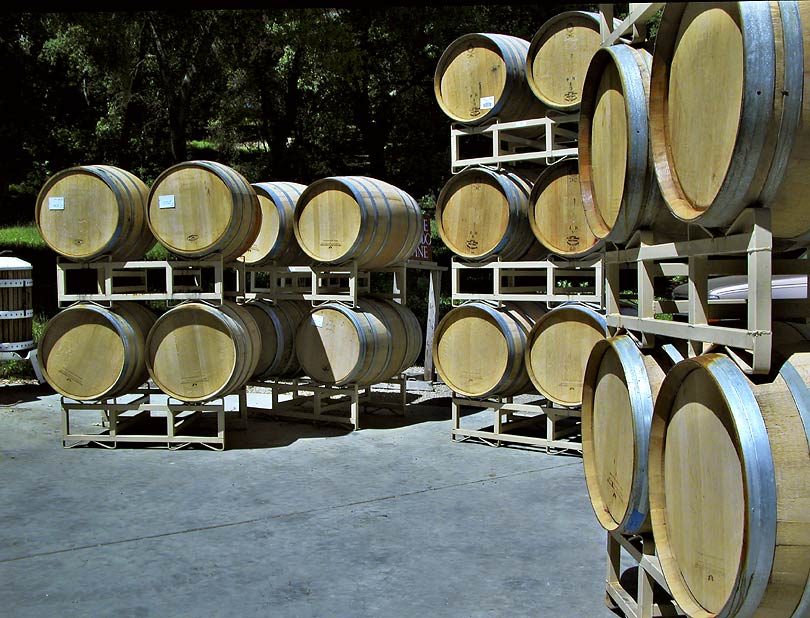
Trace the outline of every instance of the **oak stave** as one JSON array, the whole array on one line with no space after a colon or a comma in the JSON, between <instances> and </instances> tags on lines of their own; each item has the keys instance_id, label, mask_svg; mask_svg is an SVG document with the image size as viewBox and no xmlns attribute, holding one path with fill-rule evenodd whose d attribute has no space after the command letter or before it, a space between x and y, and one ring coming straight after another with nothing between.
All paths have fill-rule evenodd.
<instances>
[{"instance_id":1,"label":"oak stave","mask_svg":"<svg viewBox=\"0 0 810 618\"><path fill-rule=\"evenodd\" d=\"M414 198L401 189L382 180L361 176L338 176L320 179L308 185L296 203L294 218L294 232L300 248L317 263L338 264L354 262L360 267L371 269L382 268L406 261L412 256L422 238L423 220L422 210Z\"/></svg>"},{"instance_id":2,"label":"oak stave","mask_svg":"<svg viewBox=\"0 0 810 618\"><path fill-rule=\"evenodd\" d=\"M579 176L579 163L577 159L563 159L547 167L538 177L533 185L529 200L529 221L532 231L537 239L549 252L561 257L572 258L581 258L600 250L604 247L605 241L596 237L590 227L585 213Z\"/></svg>"},{"instance_id":3,"label":"oak stave","mask_svg":"<svg viewBox=\"0 0 810 618\"><path fill-rule=\"evenodd\" d=\"M335 302L328 302L314 307L300 323L295 340L296 353L304 374L320 384L342 386L351 384L366 386L385 381L401 373L415 362L421 350L421 326L412 311L408 307L384 298L363 297L354 308Z\"/></svg>"},{"instance_id":4,"label":"oak stave","mask_svg":"<svg viewBox=\"0 0 810 618\"><path fill-rule=\"evenodd\" d=\"M94 401L108 399L128 393L148 380L145 360L146 338L157 317L152 311L135 301L123 301L110 308L87 302L78 302L61 311L49 320L42 333L38 348L38 356L43 376L51 387L65 397L79 401Z\"/></svg>"},{"instance_id":5,"label":"oak stave","mask_svg":"<svg viewBox=\"0 0 810 618\"><path fill-rule=\"evenodd\" d=\"M551 108L563 111L574 112L580 108L583 92L583 84L592 56L601 47L600 17L598 13L574 10L562 12L543 23L532 38L526 54L526 67L528 83L533 93L542 103ZM614 19L614 24L618 26L619 20Z\"/></svg>"},{"instance_id":6,"label":"oak stave","mask_svg":"<svg viewBox=\"0 0 810 618\"><path fill-rule=\"evenodd\" d=\"M650 427L656 396L667 373L682 357L669 343L642 350L629 335L623 334L602 339L595 344L587 362L583 384L581 428L583 463L591 505L600 524L605 530L622 534L642 534L650 531L648 472L648 448Z\"/></svg>"},{"instance_id":7,"label":"oak stave","mask_svg":"<svg viewBox=\"0 0 810 618\"><path fill-rule=\"evenodd\" d=\"M261 335L261 353L251 378L261 380L276 378L289 378L302 376L302 369L295 352L295 334L302 320L309 314L310 308L309 304L303 301L285 300L272 302L264 299L250 299L243 306L255 319Z\"/></svg>"},{"instance_id":8,"label":"oak stave","mask_svg":"<svg viewBox=\"0 0 810 618\"><path fill-rule=\"evenodd\" d=\"M445 184L439 194L436 204L437 229L442 240L453 253L469 260L485 260L497 256L504 260L530 259L541 255L544 251L532 232L528 222L529 200L532 185L529 179L512 171L494 170L484 167L471 167L453 175Z\"/></svg>"},{"instance_id":9,"label":"oak stave","mask_svg":"<svg viewBox=\"0 0 810 618\"><path fill-rule=\"evenodd\" d=\"M678 219L725 231L746 207L769 208L774 239L789 240L789 246L805 246L810 236L810 215L802 202L810 187L806 172L810 149L810 85L803 75L810 63L810 9L805 2L741 2L718 5L713 3L667 3L656 42L651 75L650 126L656 176L667 206Z\"/></svg>"},{"instance_id":10,"label":"oak stave","mask_svg":"<svg viewBox=\"0 0 810 618\"><path fill-rule=\"evenodd\" d=\"M224 262L231 262L243 255L254 243L261 229L261 210L255 189L241 174L231 167L212 161L197 160L179 163L163 171L151 187L148 203L148 224L157 240L173 254L189 258L200 258L220 253Z\"/></svg>"},{"instance_id":11,"label":"oak stave","mask_svg":"<svg viewBox=\"0 0 810 618\"><path fill-rule=\"evenodd\" d=\"M687 614L695 617L758 615L785 617L806 615L810 604L810 504L807 482L810 466L808 449L810 413L807 385L810 380L810 350L806 340L780 347L787 356L776 365L772 376L748 378L726 354L711 352L679 362L666 376L656 401L650 432L649 473L652 528L663 571L674 599Z\"/></svg>"},{"instance_id":12,"label":"oak stave","mask_svg":"<svg viewBox=\"0 0 810 618\"><path fill-rule=\"evenodd\" d=\"M537 303L523 302L508 302L499 307L494 303L482 301L469 301L450 310L436 326L433 344L433 357L437 372L442 381L455 392L471 397L509 396L532 392L533 388L527 372L525 360L527 338L534 324L545 313L545 309Z\"/></svg>"},{"instance_id":13,"label":"oak stave","mask_svg":"<svg viewBox=\"0 0 810 618\"><path fill-rule=\"evenodd\" d=\"M472 126L486 124L492 121L508 122L538 118L546 114L545 108L534 95L529 86L526 75L526 58L530 42L520 38L508 35L491 33L468 33L457 38L443 52L438 62L434 76L434 94L441 109L453 121Z\"/></svg>"},{"instance_id":14,"label":"oak stave","mask_svg":"<svg viewBox=\"0 0 810 618\"><path fill-rule=\"evenodd\" d=\"M550 310L535 322L528 336L526 347L526 367L530 380L539 393L552 402L569 407L579 407L582 403L585 369L593 346L608 335L607 323L603 314L590 306L580 303L565 303Z\"/></svg>"},{"instance_id":15,"label":"oak stave","mask_svg":"<svg viewBox=\"0 0 810 618\"><path fill-rule=\"evenodd\" d=\"M68 168L52 175L39 191L35 207L35 218L38 231L46 244L58 254L70 260L79 262L90 261L105 257L118 261L139 259L157 243L147 223L146 212L149 188L142 180L127 170L108 165L85 165Z\"/></svg>"},{"instance_id":16,"label":"oak stave","mask_svg":"<svg viewBox=\"0 0 810 618\"><path fill-rule=\"evenodd\" d=\"M229 300L215 306L203 301L191 300L174 306L159 317L150 331L146 343L146 365L150 376L158 388L171 397L183 402L200 403L229 395L243 387L254 374L261 352L261 334L254 317L241 305Z\"/></svg>"},{"instance_id":17,"label":"oak stave","mask_svg":"<svg viewBox=\"0 0 810 618\"><path fill-rule=\"evenodd\" d=\"M282 266L294 266L308 265L311 261L299 246L295 237L293 222L296 202L307 186L299 183L280 181L252 183L257 195L261 211L261 227L255 241L240 258L247 264L253 266L275 265Z\"/></svg>"},{"instance_id":18,"label":"oak stave","mask_svg":"<svg viewBox=\"0 0 810 618\"><path fill-rule=\"evenodd\" d=\"M686 225L672 215L662 198L655 175L649 132L648 111L651 54L622 43L598 50L593 56L584 81L579 126L579 170L583 204L588 225L596 237L614 243L626 243L637 230L654 230L660 238L681 239L686 237Z\"/></svg>"}]
</instances>

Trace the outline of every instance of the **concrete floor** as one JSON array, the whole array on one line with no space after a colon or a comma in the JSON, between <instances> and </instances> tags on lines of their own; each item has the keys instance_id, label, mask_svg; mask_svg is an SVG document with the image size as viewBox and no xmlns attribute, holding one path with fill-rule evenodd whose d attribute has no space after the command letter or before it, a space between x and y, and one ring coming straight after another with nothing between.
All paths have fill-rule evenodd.
<instances>
[{"instance_id":1,"label":"concrete floor","mask_svg":"<svg viewBox=\"0 0 810 618\"><path fill-rule=\"evenodd\" d=\"M111 450L95 446L61 447L60 400L47 386L5 386L0 388L0 613L5 618L106 617L435 618L614 617L605 605L606 537L590 508L580 456L450 440L450 399L418 397L402 419L383 412L365 415L360 432L251 415L248 430L230 430L226 451L195 448L172 451L135 445ZM464 422L491 426L491 413L483 411ZM250 399L252 407L265 405L258 394Z\"/></svg>"}]
</instances>

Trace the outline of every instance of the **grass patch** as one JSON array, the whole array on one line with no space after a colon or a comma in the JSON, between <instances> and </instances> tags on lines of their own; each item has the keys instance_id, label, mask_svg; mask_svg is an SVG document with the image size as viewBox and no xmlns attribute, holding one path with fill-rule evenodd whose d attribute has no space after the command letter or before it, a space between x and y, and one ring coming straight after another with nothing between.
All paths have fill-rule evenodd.
<instances>
[{"instance_id":1,"label":"grass patch","mask_svg":"<svg viewBox=\"0 0 810 618\"><path fill-rule=\"evenodd\" d=\"M6 246L19 247L44 248L46 245L39 232L35 224L29 225L22 225L6 227L0 227L0 245Z\"/></svg>"},{"instance_id":2,"label":"grass patch","mask_svg":"<svg viewBox=\"0 0 810 618\"><path fill-rule=\"evenodd\" d=\"M29 225L24 225L5 227L0 227L0 246L15 247L47 248L46 244L39 233L37 226L34 223ZM153 260L167 260L171 255L169 251L160 243L156 243L154 247L145 254L144 259Z\"/></svg>"},{"instance_id":3,"label":"grass patch","mask_svg":"<svg viewBox=\"0 0 810 618\"><path fill-rule=\"evenodd\" d=\"M154 247L152 248L145 254L144 259L149 260L154 260L165 261L169 259L172 255L167 248L160 244L161 243L156 243Z\"/></svg>"}]
</instances>

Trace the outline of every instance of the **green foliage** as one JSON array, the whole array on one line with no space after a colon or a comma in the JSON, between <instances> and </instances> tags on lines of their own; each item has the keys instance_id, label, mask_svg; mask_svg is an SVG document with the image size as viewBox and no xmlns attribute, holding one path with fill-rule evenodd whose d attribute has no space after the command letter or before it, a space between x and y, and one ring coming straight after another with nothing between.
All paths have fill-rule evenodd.
<instances>
[{"instance_id":1,"label":"green foliage","mask_svg":"<svg viewBox=\"0 0 810 618\"><path fill-rule=\"evenodd\" d=\"M207 158L231 165L251 181L288 180L306 184L326 175L361 174L382 178L416 195L435 194L448 177L449 121L438 108L433 90L433 76L438 59L448 45L460 35L477 31L503 32L530 39L546 19L570 5L495 5L359 8L268 8L264 9L6 13L0 17L0 58L6 68L3 101L5 172L0 172L1 223L31 222L37 191L52 174L71 166L105 162L128 169L150 184L168 165L195 158Z\"/></svg>"},{"instance_id":2,"label":"green foliage","mask_svg":"<svg viewBox=\"0 0 810 618\"><path fill-rule=\"evenodd\" d=\"M0 245L14 247L29 247L38 248L45 247L45 244L35 225L17 225L19 226L0 227Z\"/></svg>"},{"instance_id":3,"label":"green foliage","mask_svg":"<svg viewBox=\"0 0 810 618\"><path fill-rule=\"evenodd\" d=\"M173 256L168 249L164 246L157 242L145 255L145 259L150 260L160 260L164 261L169 259Z\"/></svg>"}]
</instances>

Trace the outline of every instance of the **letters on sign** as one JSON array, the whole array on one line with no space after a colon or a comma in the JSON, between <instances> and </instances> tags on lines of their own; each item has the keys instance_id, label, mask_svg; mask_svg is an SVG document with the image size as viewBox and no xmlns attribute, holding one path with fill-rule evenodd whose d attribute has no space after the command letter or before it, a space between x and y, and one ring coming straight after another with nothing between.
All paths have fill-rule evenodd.
<instances>
[{"instance_id":1,"label":"letters on sign","mask_svg":"<svg viewBox=\"0 0 810 618\"><path fill-rule=\"evenodd\" d=\"M423 224L422 237L418 246L412 256L412 259L417 260L432 261L432 252L431 233L430 220L428 216L423 215Z\"/></svg>"}]
</instances>

